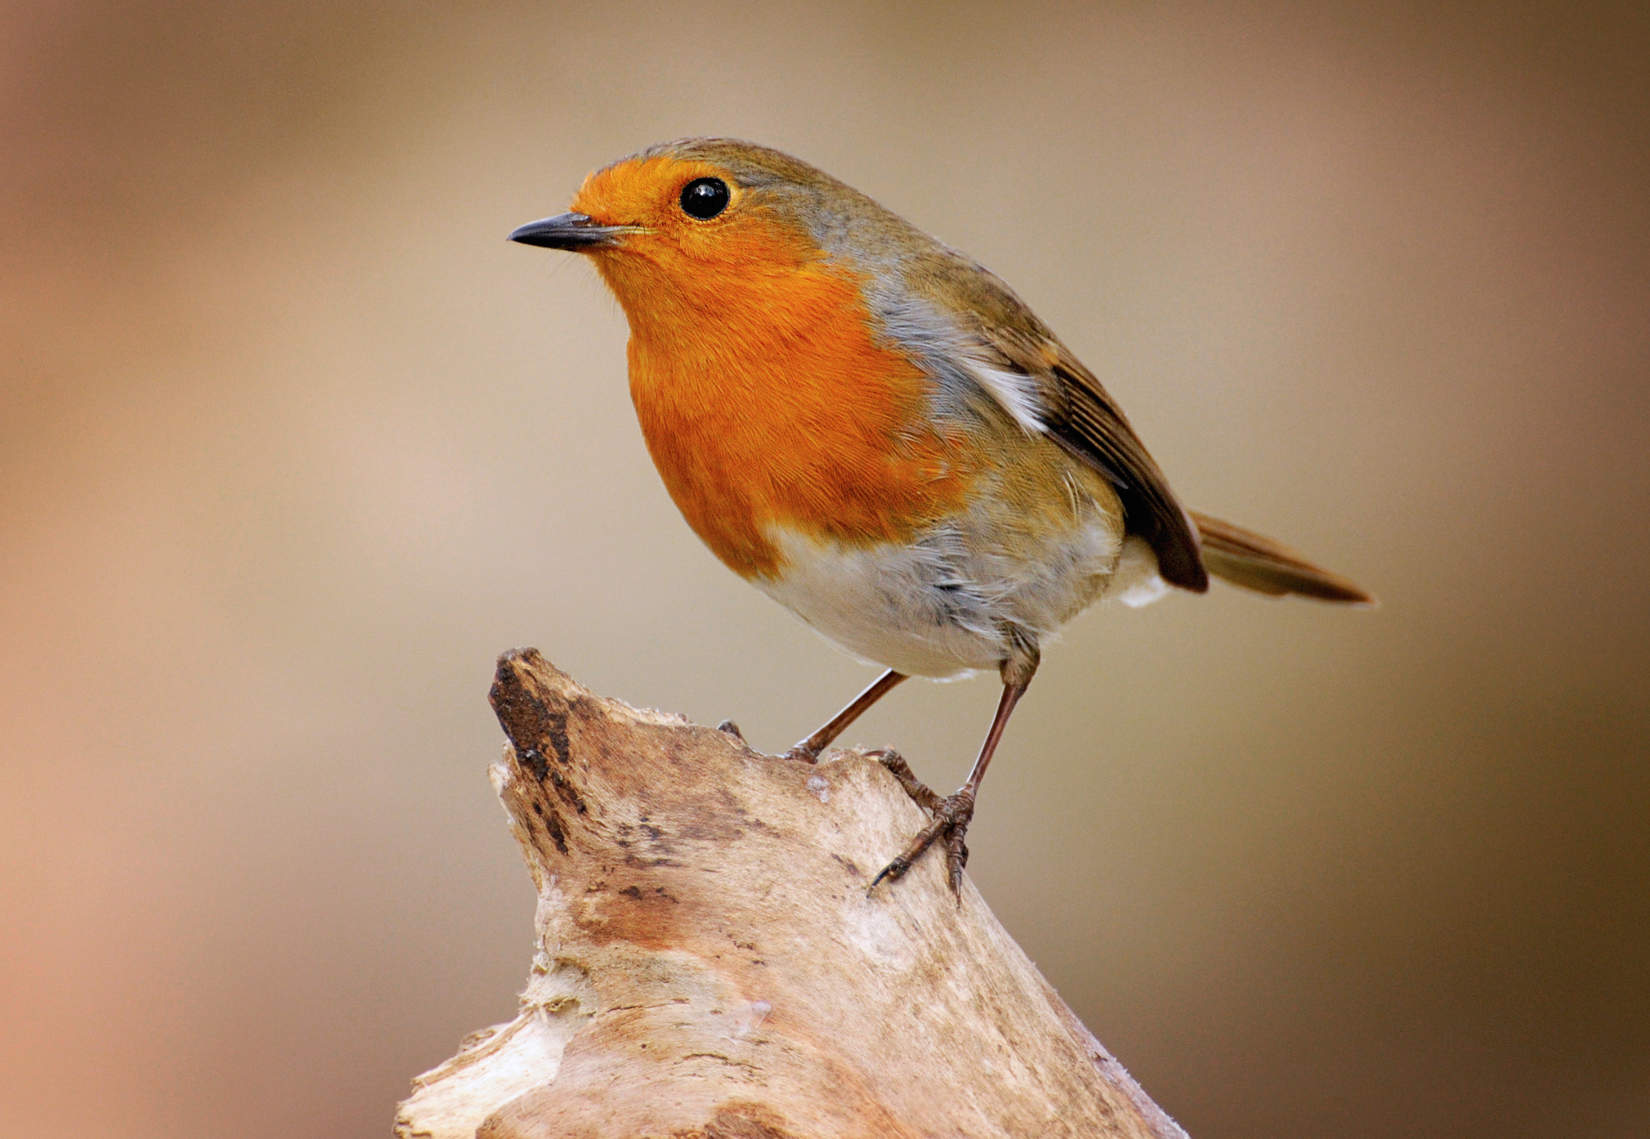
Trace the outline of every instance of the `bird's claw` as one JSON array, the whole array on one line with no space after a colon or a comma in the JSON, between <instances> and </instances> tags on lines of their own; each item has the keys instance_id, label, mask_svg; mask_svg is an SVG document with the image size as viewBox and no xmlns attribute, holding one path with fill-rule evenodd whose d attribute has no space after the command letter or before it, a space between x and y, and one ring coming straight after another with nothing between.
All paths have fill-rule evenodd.
<instances>
[{"instance_id":1,"label":"bird's claw","mask_svg":"<svg viewBox=\"0 0 1650 1139\"><path fill-rule=\"evenodd\" d=\"M810 765L817 765L819 752L808 747L805 741L793 746L778 757L782 760L800 762Z\"/></svg>"},{"instance_id":2,"label":"bird's claw","mask_svg":"<svg viewBox=\"0 0 1650 1139\"><path fill-rule=\"evenodd\" d=\"M890 747L868 751L866 756L877 760L898 782L909 798L931 816L938 811L943 801L942 797L918 780L907 763L899 753Z\"/></svg>"},{"instance_id":3,"label":"bird's claw","mask_svg":"<svg viewBox=\"0 0 1650 1139\"><path fill-rule=\"evenodd\" d=\"M927 850L943 837L946 856L948 886L959 901L964 869L969 855L965 837L975 806L974 793L966 788L948 797L941 797L916 779L903 759L890 749L872 753L893 774L909 797L930 815L930 821L908 846L878 873L867 889L872 890L884 880L895 880L903 876Z\"/></svg>"}]
</instances>

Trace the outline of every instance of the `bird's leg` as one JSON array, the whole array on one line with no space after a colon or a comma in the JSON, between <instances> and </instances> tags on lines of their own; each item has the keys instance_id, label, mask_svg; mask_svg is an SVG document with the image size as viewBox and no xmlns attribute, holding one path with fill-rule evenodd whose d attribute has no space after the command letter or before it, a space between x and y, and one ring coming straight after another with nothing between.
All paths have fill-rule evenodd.
<instances>
[{"instance_id":1,"label":"bird's leg","mask_svg":"<svg viewBox=\"0 0 1650 1139\"><path fill-rule=\"evenodd\" d=\"M955 794L942 798L917 780L903 760L893 752L878 755L908 795L932 817L928 825L872 880L871 889L883 880L900 878L941 836L945 841L949 886L959 900L963 872L969 854L964 838L973 813L978 789L1012 712L1029 685L1039 659L1035 645L1025 646L1016 640L1017 652L1000 666L1004 687L994 718L969 776Z\"/></svg>"},{"instance_id":2,"label":"bird's leg","mask_svg":"<svg viewBox=\"0 0 1650 1139\"><path fill-rule=\"evenodd\" d=\"M820 753L860 716L883 696L905 679L905 675L890 669L858 695L825 724L787 751L782 758L802 761L811 764L816 762Z\"/></svg>"}]
</instances>

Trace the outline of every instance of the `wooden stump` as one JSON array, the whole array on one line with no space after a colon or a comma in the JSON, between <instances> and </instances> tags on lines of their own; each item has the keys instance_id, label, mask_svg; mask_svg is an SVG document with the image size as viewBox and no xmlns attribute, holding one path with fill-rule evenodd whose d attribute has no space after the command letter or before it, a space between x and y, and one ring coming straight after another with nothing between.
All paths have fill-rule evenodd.
<instances>
[{"instance_id":1,"label":"wooden stump","mask_svg":"<svg viewBox=\"0 0 1650 1139\"><path fill-rule=\"evenodd\" d=\"M418 1078L396 1121L401 1137L535 1139L924 1137L1185 1136L1085 1029L1003 929L968 882L959 903L944 886L942 858L925 858L905 879L867 891L871 878L925 820L881 765L854 752L832 752L815 767L759 754L732 734L592 695L529 649L501 657L491 700L512 746L491 773L538 891L538 947L517 1019L471 1036L451 1060Z\"/></svg>"}]
</instances>

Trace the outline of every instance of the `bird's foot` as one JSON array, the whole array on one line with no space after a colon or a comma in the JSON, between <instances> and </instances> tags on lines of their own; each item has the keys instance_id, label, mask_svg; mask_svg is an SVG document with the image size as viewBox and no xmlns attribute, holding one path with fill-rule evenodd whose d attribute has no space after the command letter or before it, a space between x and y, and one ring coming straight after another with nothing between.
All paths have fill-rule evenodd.
<instances>
[{"instance_id":1,"label":"bird's foot","mask_svg":"<svg viewBox=\"0 0 1650 1139\"><path fill-rule=\"evenodd\" d=\"M821 749L809 748L807 740L794 745L778 757L783 760L794 761L812 765L817 763Z\"/></svg>"},{"instance_id":2,"label":"bird's foot","mask_svg":"<svg viewBox=\"0 0 1650 1139\"><path fill-rule=\"evenodd\" d=\"M959 901L963 874L969 855L965 837L975 806L974 792L965 788L950 796L942 797L917 779L902 757L889 748L871 753L898 781L909 798L930 815L930 822L907 847L876 875L869 888L874 889L881 881L899 879L932 846L942 839L946 855L948 885Z\"/></svg>"},{"instance_id":3,"label":"bird's foot","mask_svg":"<svg viewBox=\"0 0 1650 1139\"><path fill-rule=\"evenodd\" d=\"M898 782L909 798L926 812L933 816L944 799L920 781L900 754L892 748L882 748L865 752L867 757L877 760Z\"/></svg>"}]
</instances>

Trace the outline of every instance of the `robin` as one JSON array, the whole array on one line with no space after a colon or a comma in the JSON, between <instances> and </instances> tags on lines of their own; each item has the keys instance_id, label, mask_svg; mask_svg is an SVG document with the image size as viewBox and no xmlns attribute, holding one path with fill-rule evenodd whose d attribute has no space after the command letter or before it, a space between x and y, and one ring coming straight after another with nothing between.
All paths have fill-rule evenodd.
<instances>
[{"instance_id":1,"label":"robin","mask_svg":"<svg viewBox=\"0 0 1650 1139\"><path fill-rule=\"evenodd\" d=\"M958 791L943 798L921 784L895 752L880 757L931 820L871 883L900 877L936 841L946 850L950 888L959 891L977 792L1010 716L1038 668L1042 641L1101 598L1142 606L1175 588L1203 593L1211 574L1258 593L1367 604L1369 594L1268 538L1182 507L1159 468L1099 380L999 277L838 180L787 154L739 140L700 138L659 144L589 175L568 212L516 228L512 241L589 255L628 316L630 390L647 446L670 494L694 531L726 565L853 653L888 670L787 756L810 762L863 712L908 676L945 677L992 668L1001 675L1002 696L972 770Z\"/></svg>"}]
</instances>

